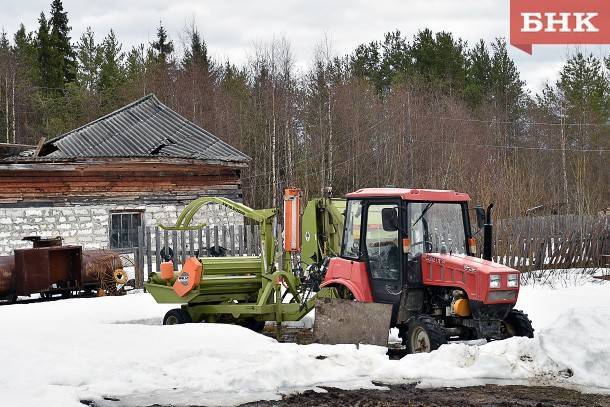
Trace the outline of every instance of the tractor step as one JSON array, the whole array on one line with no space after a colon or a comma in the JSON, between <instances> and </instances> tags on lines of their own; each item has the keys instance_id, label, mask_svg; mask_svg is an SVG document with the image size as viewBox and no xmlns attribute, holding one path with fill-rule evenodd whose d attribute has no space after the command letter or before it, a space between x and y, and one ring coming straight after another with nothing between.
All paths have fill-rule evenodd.
<instances>
[{"instance_id":1,"label":"tractor step","mask_svg":"<svg viewBox=\"0 0 610 407\"><path fill-rule=\"evenodd\" d=\"M316 301L313 335L314 342L326 344L369 344L387 347L391 321L392 305L380 303L366 303L349 300L325 298Z\"/></svg>"}]
</instances>

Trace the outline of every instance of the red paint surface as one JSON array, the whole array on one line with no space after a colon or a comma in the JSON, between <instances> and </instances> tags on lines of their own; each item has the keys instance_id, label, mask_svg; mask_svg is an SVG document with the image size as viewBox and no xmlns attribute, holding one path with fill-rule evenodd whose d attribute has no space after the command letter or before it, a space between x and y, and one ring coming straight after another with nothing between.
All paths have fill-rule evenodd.
<instances>
[{"instance_id":1,"label":"red paint surface","mask_svg":"<svg viewBox=\"0 0 610 407\"><path fill-rule=\"evenodd\" d=\"M374 301L367 271L366 263L345 259L338 257L334 257L330 261L326 275L321 287L339 285L346 286L353 294L356 300L363 302L372 302Z\"/></svg>"},{"instance_id":2,"label":"red paint surface","mask_svg":"<svg viewBox=\"0 0 610 407\"><path fill-rule=\"evenodd\" d=\"M390 197L396 197L404 200L415 201L455 202L466 202L470 200L469 194L457 192L450 190L413 189L395 188L364 188L348 194L345 197L354 199L361 198L381 197L385 198Z\"/></svg>"},{"instance_id":3,"label":"red paint surface","mask_svg":"<svg viewBox=\"0 0 610 407\"><path fill-rule=\"evenodd\" d=\"M422 256L422 272L424 285L433 286L441 286L462 288L467 294L470 300L482 301L484 303L512 303L517 301L488 301L487 296L490 291L497 291L514 290L518 293L519 287L515 288L507 288L507 278L508 274L520 274L517 270L508 267L500 264L478 258L467 256L429 253ZM489 289L489 274L499 274L501 277L500 287L496 289Z\"/></svg>"},{"instance_id":4,"label":"red paint surface","mask_svg":"<svg viewBox=\"0 0 610 407\"><path fill-rule=\"evenodd\" d=\"M610 44L610 2L605 0L510 0L510 44L526 52L532 54L532 44ZM553 32L543 31L548 28L545 13L558 13L554 18L559 18L559 13L574 13L577 12L583 13L594 12L599 13L589 21L600 31L596 32L559 32L559 24L555 27L557 31ZM543 30L538 32L523 32L524 22L522 13L541 13L541 20L544 25ZM575 28L575 18L572 14L568 19L570 29Z\"/></svg>"}]
</instances>

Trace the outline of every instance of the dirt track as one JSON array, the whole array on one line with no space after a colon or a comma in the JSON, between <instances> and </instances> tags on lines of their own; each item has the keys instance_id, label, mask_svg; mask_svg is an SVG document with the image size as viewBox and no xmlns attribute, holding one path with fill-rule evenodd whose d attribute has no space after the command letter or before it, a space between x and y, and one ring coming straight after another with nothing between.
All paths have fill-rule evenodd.
<instances>
[{"instance_id":1,"label":"dirt track","mask_svg":"<svg viewBox=\"0 0 610 407\"><path fill-rule=\"evenodd\" d=\"M403 385L399 386L391 386L389 390L363 390L347 391L336 389L327 389L329 393L317 393L310 391L297 395L287 397L280 401L257 402L245 404L241 407L268 406L298 406L303 407L326 406L357 406L362 407L419 406L423 407L434 406L487 407L522 407L572 406L605 407L610 406L610 396L583 394L576 391L553 387L500 386L492 385L474 387L452 388L419 389L412 385Z\"/></svg>"}]
</instances>

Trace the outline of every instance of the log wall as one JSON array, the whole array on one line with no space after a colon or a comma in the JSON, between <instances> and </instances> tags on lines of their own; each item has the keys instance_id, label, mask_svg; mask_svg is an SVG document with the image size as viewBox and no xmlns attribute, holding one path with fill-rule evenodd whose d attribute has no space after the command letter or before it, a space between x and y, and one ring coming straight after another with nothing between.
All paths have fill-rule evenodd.
<instances>
[{"instance_id":1,"label":"log wall","mask_svg":"<svg viewBox=\"0 0 610 407\"><path fill-rule=\"evenodd\" d=\"M240 174L243 164L224 165L208 164L187 160L165 160L105 159L65 163L0 163L0 205L11 206L18 204L28 206L37 202L64 205L68 203L81 203L88 201L126 202L133 201L149 202L188 201L202 195L220 195L235 199L241 199Z\"/></svg>"}]
</instances>

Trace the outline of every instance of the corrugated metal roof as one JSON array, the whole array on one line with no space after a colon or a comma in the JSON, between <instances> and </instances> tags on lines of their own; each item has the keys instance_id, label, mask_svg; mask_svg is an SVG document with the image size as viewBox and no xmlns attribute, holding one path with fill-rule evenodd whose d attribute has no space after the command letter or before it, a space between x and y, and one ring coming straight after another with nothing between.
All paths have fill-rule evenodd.
<instances>
[{"instance_id":1,"label":"corrugated metal roof","mask_svg":"<svg viewBox=\"0 0 610 407\"><path fill-rule=\"evenodd\" d=\"M178 158L233 162L246 162L250 160L248 156L219 139L209 132L191 122L160 102L155 96L151 94L92 122L46 142L37 160L100 157L131 157Z\"/></svg>"}]
</instances>

